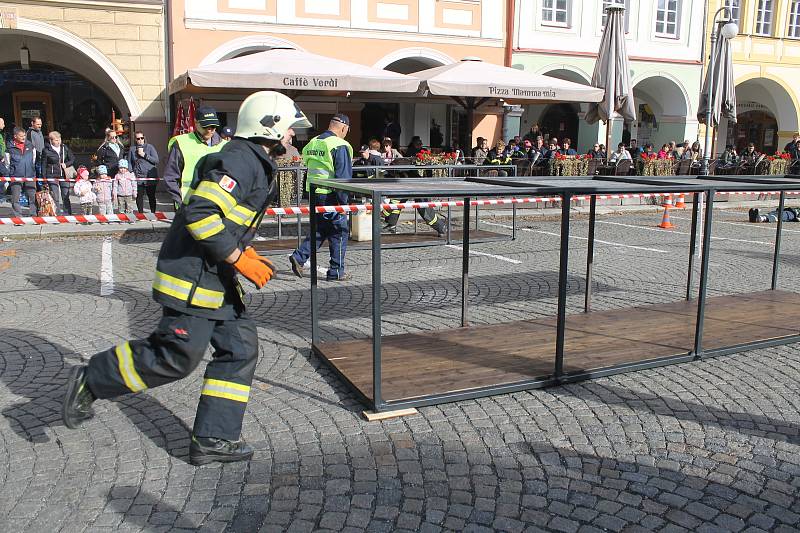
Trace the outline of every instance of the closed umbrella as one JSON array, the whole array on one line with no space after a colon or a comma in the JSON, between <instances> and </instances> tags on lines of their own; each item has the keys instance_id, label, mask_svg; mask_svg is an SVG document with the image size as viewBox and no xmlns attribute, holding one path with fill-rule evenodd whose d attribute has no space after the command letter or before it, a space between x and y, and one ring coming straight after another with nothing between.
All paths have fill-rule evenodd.
<instances>
[{"instance_id":1,"label":"closed umbrella","mask_svg":"<svg viewBox=\"0 0 800 533\"><path fill-rule=\"evenodd\" d=\"M710 146L710 129L719 125L721 117L725 117L730 123L737 123L735 87L733 75L732 50L730 40L736 35L738 28L734 23L728 22L719 24L712 40L711 60L707 70L700 96L700 103L697 116L700 123L706 124L707 133L704 154L703 174L708 172L708 161L714 150Z\"/></svg>"},{"instance_id":2,"label":"closed umbrella","mask_svg":"<svg viewBox=\"0 0 800 533\"><path fill-rule=\"evenodd\" d=\"M185 113L183 103L179 101L176 115L176 119L173 130L172 135L176 136L186 132L184 130L185 126Z\"/></svg>"},{"instance_id":3,"label":"closed umbrella","mask_svg":"<svg viewBox=\"0 0 800 533\"><path fill-rule=\"evenodd\" d=\"M607 124L606 146L610 154L610 119L615 112L619 114L628 121L635 121L636 113L630 77L630 69L625 40L624 23L624 8L620 6L607 7L607 19L592 79L591 85L605 90L604 98L599 103L590 105L586 117L586 121L591 124L601 120Z\"/></svg>"}]
</instances>

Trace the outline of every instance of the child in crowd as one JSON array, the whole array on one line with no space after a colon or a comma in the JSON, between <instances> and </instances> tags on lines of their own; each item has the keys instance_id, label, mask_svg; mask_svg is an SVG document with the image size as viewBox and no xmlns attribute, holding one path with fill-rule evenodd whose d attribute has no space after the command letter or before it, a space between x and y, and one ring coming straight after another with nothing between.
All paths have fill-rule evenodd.
<instances>
[{"instance_id":1,"label":"child in crowd","mask_svg":"<svg viewBox=\"0 0 800 533\"><path fill-rule=\"evenodd\" d=\"M108 176L108 171L106 165L99 165L97 168L97 177L94 188L96 192L100 215L113 215L113 196L112 192L113 186L113 182L112 178Z\"/></svg>"},{"instance_id":2,"label":"child in crowd","mask_svg":"<svg viewBox=\"0 0 800 533\"><path fill-rule=\"evenodd\" d=\"M79 197L83 215L91 215L96 198L92 184L89 180L89 171L84 167L79 167L77 174L77 179L73 188L75 194Z\"/></svg>"},{"instance_id":3,"label":"child in crowd","mask_svg":"<svg viewBox=\"0 0 800 533\"><path fill-rule=\"evenodd\" d=\"M134 210L137 191L137 184L135 174L128 170L129 162L125 159L119 160L119 170L114 178L112 192L115 205L116 204L118 213L132 214Z\"/></svg>"}]
</instances>

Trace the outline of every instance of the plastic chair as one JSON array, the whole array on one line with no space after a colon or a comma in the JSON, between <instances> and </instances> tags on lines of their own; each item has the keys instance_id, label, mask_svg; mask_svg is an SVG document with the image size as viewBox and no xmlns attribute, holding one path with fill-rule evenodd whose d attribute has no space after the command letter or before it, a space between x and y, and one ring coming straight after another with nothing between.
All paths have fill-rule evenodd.
<instances>
[{"instance_id":1,"label":"plastic chair","mask_svg":"<svg viewBox=\"0 0 800 533\"><path fill-rule=\"evenodd\" d=\"M628 159L625 159L618 161L615 170L615 176L628 176L630 171L632 167L632 161Z\"/></svg>"}]
</instances>

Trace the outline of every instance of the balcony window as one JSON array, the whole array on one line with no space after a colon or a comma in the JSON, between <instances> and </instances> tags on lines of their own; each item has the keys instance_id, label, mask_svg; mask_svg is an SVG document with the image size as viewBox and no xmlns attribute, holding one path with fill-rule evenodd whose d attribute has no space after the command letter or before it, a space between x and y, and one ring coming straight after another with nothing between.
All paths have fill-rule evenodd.
<instances>
[{"instance_id":1,"label":"balcony window","mask_svg":"<svg viewBox=\"0 0 800 533\"><path fill-rule=\"evenodd\" d=\"M788 33L788 37L796 38L800 38L800 0L793 0L790 5L789 22Z\"/></svg>"},{"instance_id":2,"label":"balcony window","mask_svg":"<svg viewBox=\"0 0 800 533\"><path fill-rule=\"evenodd\" d=\"M605 28L607 16L606 8L613 6L619 6L625 8L625 31L627 34L629 30L630 0L603 0L602 5L602 14L601 27Z\"/></svg>"},{"instance_id":3,"label":"balcony window","mask_svg":"<svg viewBox=\"0 0 800 533\"><path fill-rule=\"evenodd\" d=\"M570 0L542 0L542 20L543 24L552 26L569 27L570 4Z\"/></svg>"},{"instance_id":4,"label":"balcony window","mask_svg":"<svg viewBox=\"0 0 800 533\"><path fill-rule=\"evenodd\" d=\"M758 4L756 20L755 35L768 36L772 35L774 0L759 0Z\"/></svg>"},{"instance_id":5,"label":"balcony window","mask_svg":"<svg viewBox=\"0 0 800 533\"><path fill-rule=\"evenodd\" d=\"M731 20L739 25L740 18L740 14L741 0L725 0L724 7L729 8L731 15Z\"/></svg>"},{"instance_id":6,"label":"balcony window","mask_svg":"<svg viewBox=\"0 0 800 533\"><path fill-rule=\"evenodd\" d=\"M679 0L658 0L657 6L655 32L657 36L676 38L678 37L678 14L680 10L680 4Z\"/></svg>"}]
</instances>

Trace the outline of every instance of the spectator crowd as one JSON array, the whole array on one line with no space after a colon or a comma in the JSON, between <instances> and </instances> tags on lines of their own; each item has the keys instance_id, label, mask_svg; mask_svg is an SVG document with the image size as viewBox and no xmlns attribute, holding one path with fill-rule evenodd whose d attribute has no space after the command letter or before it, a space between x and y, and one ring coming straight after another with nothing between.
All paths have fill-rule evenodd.
<instances>
[{"instance_id":1,"label":"spectator crowd","mask_svg":"<svg viewBox=\"0 0 800 533\"><path fill-rule=\"evenodd\" d=\"M132 146L126 147L113 128L106 129L105 138L93 155L90 166L76 165L76 156L57 131L42 132L42 118L33 117L27 130L16 126L7 139L3 133L5 122L0 117L0 176L26 179L0 182L0 198L8 196L13 216L23 216L23 207L27 205L30 215L73 215L72 195L77 196L82 214L144 213L145 198L151 212L157 211L156 190L158 177L159 153L140 130L134 133ZM642 168L643 161L671 160L697 169L703 154L699 142L670 142L662 144L658 150L649 142L640 147L635 138L610 150L602 143L595 143L584 152L569 138L547 137L535 124L526 135L492 141L479 136L468 155L457 146L445 149L449 163L494 166L528 164L532 168L548 169L557 159L584 158L596 160L607 168L625 165L633 173ZM355 154L353 166L380 166L400 163L412 164L430 152L419 136L413 136L405 150L397 146L401 129L392 116L387 118L382 138L370 138ZM729 144L714 163L716 171L730 171L744 168L753 170L768 156L759 152L753 143L749 143L741 154ZM195 126L204 136L202 141L212 146L230 139L234 133L230 127L220 128L214 110L209 108L214 118L204 127L199 121ZM298 161L300 153L291 142L295 133L291 130L275 155ZM800 135L796 134L783 150L782 158L800 162ZM180 152L171 151L166 163L166 175L173 166L177 177L181 174ZM167 188L174 199L180 198L180 191L167 179Z\"/></svg>"},{"instance_id":2,"label":"spectator crowd","mask_svg":"<svg viewBox=\"0 0 800 533\"><path fill-rule=\"evenodd\" d=\"M33 117L28 130L16 126L7 140L2 133L5 127L5 121L0 117L0 176L19 179L0 182L0 198L7 196L11 204L12 216L22 217L25 205L32 216L73 215L72 195L78 196L82 214L104 214L143 212L146 197L151 213L157 210L156 195L159 157L156 148L147 142L143 133L135 131L134 146L127 150L114 129L106 129L105 138L94 154L92 168L77 164L74 152L63 142L60 132L53 130L46 134L42 130L42 118Z\"/></svg>"}]
</instances>

